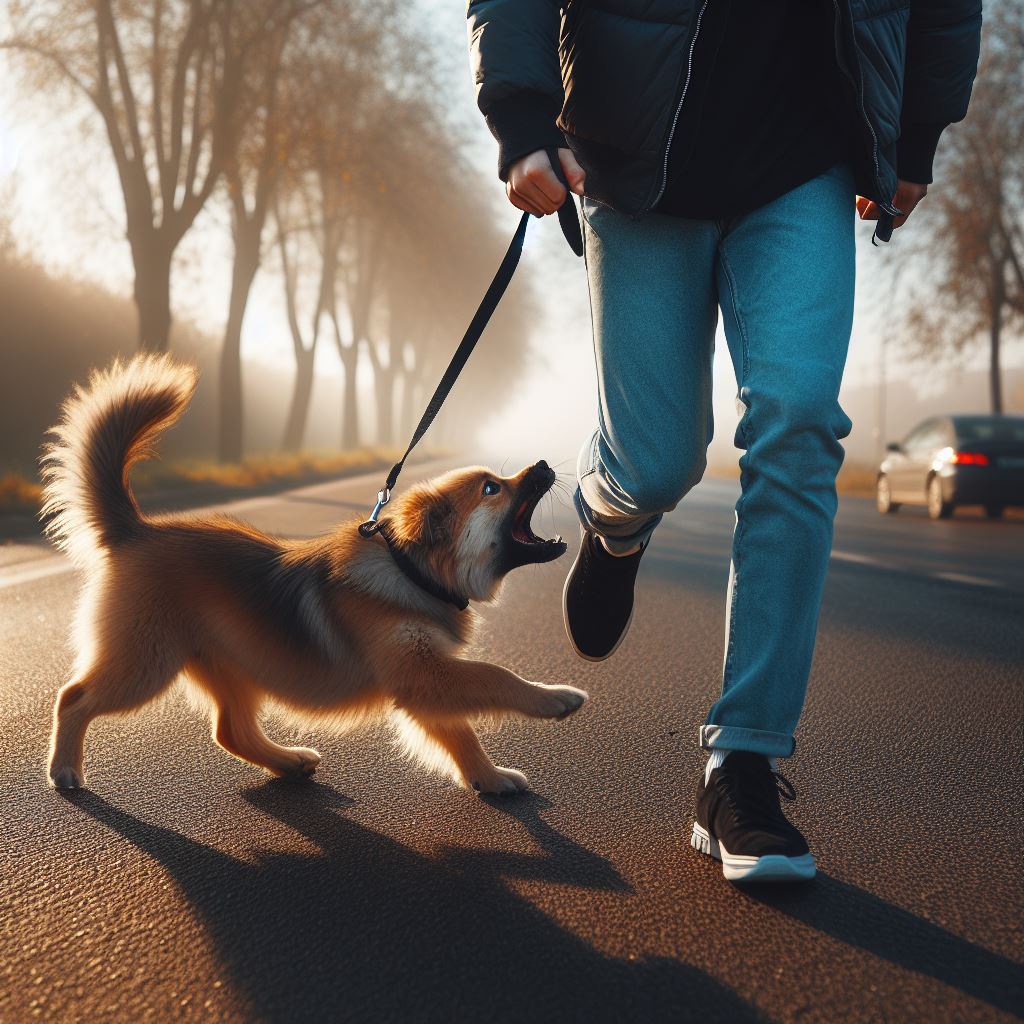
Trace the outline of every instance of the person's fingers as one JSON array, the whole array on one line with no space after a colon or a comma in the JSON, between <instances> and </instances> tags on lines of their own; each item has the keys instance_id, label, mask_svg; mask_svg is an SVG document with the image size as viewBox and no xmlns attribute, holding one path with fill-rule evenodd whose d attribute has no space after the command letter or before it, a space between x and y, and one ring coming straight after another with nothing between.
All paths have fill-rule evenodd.
<instances>
[{"instance_id":1,"label":"person's fingers","mask_svg":"<svg viewBox=\"0 0 1024 1024\"><path fill-rule=\"evenodd\" d=\"M538 187L537 183L531 177L523 177L514 183L515 190L520 197L536 206L544 215L556 212L561 204L554 201ZM559 185L560 192L565 196L565 190Z\"/></svg>"},{"instance_id":2,"label":"person's fingers","mask_svg":"<svg viewBox=\"0 0 1024 1024\"><path fill-rule=\"evenodd\" d=\"M529 184L534 189L554 207L547 212L554 212L564 203L566 196L565 188L558 179L545 152L541 151L538 155L540 159L536 161L531 161L526 170L526 177Z\"/></svg>"},{"instance_id":3,"label":"person's fingers","mask_svg":"<svg viewBox=\"0 0 1024 1024\"><path fill-rule=\"evenodd\" d=\"M558 148L558 154L562 168L565 174L572 192L579 195L583 195L586 174L583 169L578 163L572 150L565 148Z\"/></svg>"},{"instance_id":4,"label":"person's fingers","mask_svg":"<svg viewBox=\"0 0 1024 1024\"><path fill-rule=\"evenodd\" d=\"M894 229L902 226L907 220L927 193L928 189L927 185L900 180L898 184L898 188L893 200L894 206L904 212L894 220Z\"/></svg>"},{"instance_id":5,"label":"person's fingers","mask_svg":"<svg viewBox=\"0 0 1024 1024\"><path fill-rule=\"evenodd\" d=\"M507 196L512 205L521 210L535 215L539 217L544 215L542 211L537 208L535 204L527 201L516 192L509 182L506 186Z\"/></svg>"},{"instance_id":6,"label":"person's fingers","mask_svg":"<svg viewBox=\"0 0 1024 1024\"><path fill-rule=\"evenodd\" d=\"M857 208L860 219L865 220L878 220L880 211L879 208L874 202L863 197L858 197L857 202Z\"/></svg>"}]
</instances>

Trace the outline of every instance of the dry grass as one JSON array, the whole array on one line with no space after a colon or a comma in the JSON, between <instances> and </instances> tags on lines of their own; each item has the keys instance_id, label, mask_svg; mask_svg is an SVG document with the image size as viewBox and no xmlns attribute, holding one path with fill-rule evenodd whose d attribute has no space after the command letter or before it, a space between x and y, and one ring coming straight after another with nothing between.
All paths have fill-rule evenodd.
<instances>
[{"instance_id":1,"label":"dry grass","mask_svg":"<svg viewBox=\"0 0 1024 1024\"><path fill-rule=\"evenodd\" d=\"M842 467L837 480L837 489L840 494L855 496L871 497L875 495L876 468L868 463L847 463ZM737 464L716 463L710 466L707 471L709 475L720 478L731 479L739 479L739 468Z\"/></svg>"},{"instance_id":2,"label":"dry grass","mask_svg":"<svg viewBox=\"0 0 1024 1024\"><path fill-rule=\"evenodd\" d=\"M201 485L243 490L298 483L313 479L354 474L374 469L386 462L390 466L402 454L399 450L388 448L366 448L347 452L309 451L294 453L274 453L248 458L237 464L224 464L203 460L184 460L164 465L156 463L141 467L135 475L140 490L176 488L180 486Z\"/></svg>"},{"instance_id":3,"label":"dry grass","mask_svg":"<svg viewBox=\"0 0 1024 1024\"><path fill-rule=\"evenodd\" d=\"M873 498L876 493L877 466L864 463L846 463L842 468L837 479L837 489L840 494Z\"/></svg>"},{"instance_id":4,"label":"dry grass","mask_svg":"<svg viewBox=\"0 0 1024 1024\"><path fill-rule=\"evenodd\" d=\"M140 497L157 494L161 499L187 498L193 492L204 501L230 497L249 492L283 489L390 467L403 454L398 448L370 447L346 452L310 451L295 453L274 453L251 457L238 464L219 464L212 461L186 460L165 464L155 462L139 467L132 475L133 485ZM40 506L41 488L38 482L12 472L0 478L0 513L35 517ZM448 453L436 449L416 453L418 459L439 457Z\"/></svg>"},{"instance_id":5,"label":"dry grass","mask_svg":"<svg viewBox=\"0 0 1024 1024\"><path fill-rule=\"evenodd\" d=\"M0 478L0 510L38 510L41 498L41 487L38 482L29 480L19 474L11 472Z\"/></svg>"}]
</instances>

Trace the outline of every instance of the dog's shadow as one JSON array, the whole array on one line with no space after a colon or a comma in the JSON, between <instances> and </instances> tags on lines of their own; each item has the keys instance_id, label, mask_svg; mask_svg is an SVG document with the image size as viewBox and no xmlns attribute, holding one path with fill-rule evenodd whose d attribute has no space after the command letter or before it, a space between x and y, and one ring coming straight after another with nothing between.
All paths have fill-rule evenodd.
<instances>
[{"instance_id":1,"label":"dog's shadow","mask_svg":"<svg viewBox=\"0 0 1024 1024\"><path fill-rule=\"evenodd\" d=\"M296 785L269 782L242 794L251 807L301 834L320 851L314 855L264 852L245 862L163 827L147 823L84 790L69 799L80 809L164 866L202 921L230 977L258 1019L274 1022L358 1020L479 1020L494 1021L691 1019L738 1022L764 1019L755 1008L703 971L670 958L620 959L604 955L517 894L507 881L525 879L624 894L632 891L611 862L556 831L540 817L548 802L532 794L512 801L488 801L495 813L517 818L539 848L536 854L447 846L428 857L337 813L351 802L323 784Z\"/></svg>"}]
</instances>

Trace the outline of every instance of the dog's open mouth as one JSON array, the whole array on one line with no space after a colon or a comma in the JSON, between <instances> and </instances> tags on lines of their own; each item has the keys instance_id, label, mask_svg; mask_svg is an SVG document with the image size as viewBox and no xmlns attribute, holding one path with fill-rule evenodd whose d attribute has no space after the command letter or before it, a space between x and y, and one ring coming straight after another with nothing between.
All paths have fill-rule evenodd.
<instances>
[{"instance_id":1,"label":"dog's open mouth","mask_svg":"<svg viewBox=\"0 0 1024 1024\"><path fill-rule=\"evenodd\" d=\"M520 503L514 514L511 531L513 539L520 543L533 545L542 544L554 544L561 543L562 539L560 535L550 539L541 538L533 532L531 524L532 515L545 491L538 491Z\"/></svg>"},{"instance_id":2,"label":"dog's open mouth","mask_svg":"<svg viewBox=\"0 0 1024 1024\"><path fill-rule=\"evenodd\" d=\"M560 534L550 539L537 536L532 527L531 518L541 498L549 490L551 483L546 485L534 486L525 496L521 498L512 515L510 532L512 540L529 561L545 561L556 558L566 550L567 546Z\"/></svg>"}]
</instances>

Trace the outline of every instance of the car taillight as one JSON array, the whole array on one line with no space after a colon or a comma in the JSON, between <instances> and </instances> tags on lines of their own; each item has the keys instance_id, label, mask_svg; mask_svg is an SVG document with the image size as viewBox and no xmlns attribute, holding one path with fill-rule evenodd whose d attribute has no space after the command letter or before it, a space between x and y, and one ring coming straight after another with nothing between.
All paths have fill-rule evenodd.
<instances>
[{"instance_id":1,"label":"car taillight","mask_svg":"<svg viewBox=\"0 0 1024 1024\"><path fill-rule=\"evenodd\" d=\"M986 454L975 452L958 452L954 451L950 460L953 464L968 465L989 465L989 458Z\"/></svg>"}]
</instances>

